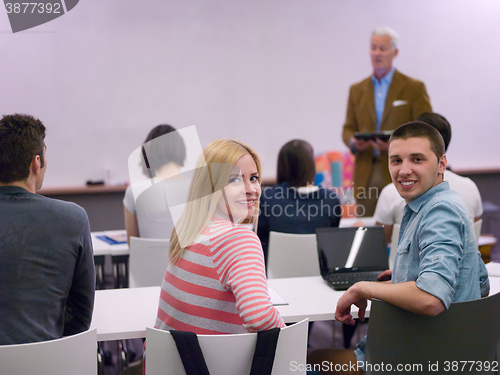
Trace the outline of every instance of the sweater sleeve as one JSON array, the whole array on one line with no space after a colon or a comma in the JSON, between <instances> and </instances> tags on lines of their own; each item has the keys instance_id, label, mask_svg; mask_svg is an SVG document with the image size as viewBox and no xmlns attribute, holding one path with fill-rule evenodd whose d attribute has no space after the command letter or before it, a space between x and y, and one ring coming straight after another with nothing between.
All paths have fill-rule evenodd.
<instances>
[{"instance_id":1,"label":"sweater sleeve","mask_svg":"<svg viewBox=\"0 0 500 375\"><path fill-rule=\"evenodd\" d=\"M255 332L267 330L278 327L284 327L284 323L279 313L271 303L267 288L267 282L265 274L264 261L261 244L256 234L247 228L237 227L218 237L212 245L212 251L217 254L214 259L221 284L227 289L232 291L236 300L236 307L244 323L244 327L250 332Z\"/></svg>"},{"instance_id":2,"label":"sweater sleeve","mask_svg":"<svg viewBox=\"0 0 500 375\"><path fill-rule=\"evenodd\" d=\"M75 266L72 283L66 300L66 304L64 314L64 330L63 335L67 336L82 332L89 329L91 322L93 313L95 293L95 286L96 278L92 243L89 223L88 218L84 210L79 206L77 212L79 220L77 224L81 226L81 236L78 241L78 258Z\"/></svg>"},{"instance_id":3,"label":"sweater sleeve","mask_svg":"<svg viewBox=\"0 0 500 375\"><path fill-rule=\"evenodd\" d=\"M354 153L358 150L352 148L350 142L350 141L354 134L354 132L360 131L359 126L357 122L355 111L355 97L359 95L352 91L356 91L356 86L354 85L350 87L346 117L346 119L343 127L342 136L345 145L351 149Z\"/></svg>"}]
</instances>

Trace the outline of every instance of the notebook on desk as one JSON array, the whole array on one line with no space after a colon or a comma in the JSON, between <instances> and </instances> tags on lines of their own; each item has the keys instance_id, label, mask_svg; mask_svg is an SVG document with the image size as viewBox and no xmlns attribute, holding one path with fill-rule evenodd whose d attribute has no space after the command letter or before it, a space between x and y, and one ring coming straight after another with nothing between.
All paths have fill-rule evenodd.
<instances>
[{"instance_id":1,"label":"notebook on desk","mask_svg":"<svg viewBox=\"0 0 500 375\"><path fill-rule=\"evenodd\" d=\"M109 244L113 245L122 244L126 244L127 242L127 236L126 231L122 230L119 230L115 231L108 231L103 233L105 234L96 236L99 239Z\"/></svg>"},{"instance_id":2,"label":"notebook on desk","mask_svg":"<svg viewBox=\"0 0 500 375\"><path fill-rule=\"evenodd\" d=\"M337 290L345 290L358 281L377 281L376 277L381 273L389 268L387 247L383 227L345 227L343 228L320 228L316 229L318 252L321 275L328 285Z\"/></svg>"}]
</instances>

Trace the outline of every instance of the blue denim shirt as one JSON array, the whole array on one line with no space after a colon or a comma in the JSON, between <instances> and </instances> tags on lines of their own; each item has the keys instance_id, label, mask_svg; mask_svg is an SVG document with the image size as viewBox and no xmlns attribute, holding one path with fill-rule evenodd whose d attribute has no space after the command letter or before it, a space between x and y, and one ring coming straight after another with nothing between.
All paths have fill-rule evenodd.
<instances>
[{"instance_id":1,"label":"blue denim shirt","mask_svg":"<svg viewBox=\"0 0 500 375\"><path fill-rule=\"evenodd\" d=\"M448 182L442 182L406 205L400 231L396 257L392 275L392 283L399 283L411 281L416 281L417 287L437 297L447 309L454 302L473 300L489 293L489 281L486 269L478 251L472 222L465 205L458 193L450 190ZM357 361L365 361L366 336L358 345L356 351Z\"/></svg>"}]
</instances>

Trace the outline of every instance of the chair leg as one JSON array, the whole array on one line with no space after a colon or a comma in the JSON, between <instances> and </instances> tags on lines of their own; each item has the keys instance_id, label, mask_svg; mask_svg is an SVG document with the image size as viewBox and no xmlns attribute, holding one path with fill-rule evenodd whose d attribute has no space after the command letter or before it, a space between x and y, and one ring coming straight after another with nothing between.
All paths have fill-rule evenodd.
<instances>
[{"instance_id":1,"label":"chair leg","mask_svg":"<svg viewBox=\"0 0 500 375\"><path fill-rule=\"evenodd\" d=\"M336 325L337 321L336 320L332 320L332 331L333 345L331 346L335 347L336 331Z\"/></svg>"},{"instance_id":2,"label":"chair leg","mask_svg":"<svg viewBox=\"0 0 500 375\"><path fill-rule=\"evenodd\" d=\"M127 347L126 340L119 340L117 341L118 347L118 353L117 357L118 373L121 374L129 374L128 359Z\"/></svg>"},{"instance_id":3,"label":"chair leg","mask_svg":"<svg viewBox=\"0 0 500 375\"><path fill-rule=\"evenodd\" d=\"M104 375L104 352L102 342L98 342L97 344L97 348L98 368L98 375Z\"/></svg>"},{"instance_id":4,"label":"chair leg","mask_svg":"<svg viewBox=\"0 0 500 375\"><path fill-rule=\"evenodd\" d=\"M343 341L344 347L345 349L349 349L351 345L352 337L353 337L359 322L356 318L355 323L356 324L352 326L344 324L343 325Z\"/></svg>"},{"instance_id":5,"label":"chair leg","mask_svg":"<svg viewBox=\"0 0 500 375\"><path fill-rule=\"evenodd\" d=\"M105 259L105 255L100 255L102 256L95 256L94 258L96 274L96 289L100 290L105 288L104 271Z\"/></svg>"},{"instance_id":6,"label":"chair leg","mask_svg":"<svg viewBox=\"0 0 500 375\"><path fill-rule=\"evenodd\" d=\"M122 255L118 256L112 256L113 268L113 273L115 288L128 288L129 286L128 264L129 256L127 255Z\"/></svg>"}]
</instances>

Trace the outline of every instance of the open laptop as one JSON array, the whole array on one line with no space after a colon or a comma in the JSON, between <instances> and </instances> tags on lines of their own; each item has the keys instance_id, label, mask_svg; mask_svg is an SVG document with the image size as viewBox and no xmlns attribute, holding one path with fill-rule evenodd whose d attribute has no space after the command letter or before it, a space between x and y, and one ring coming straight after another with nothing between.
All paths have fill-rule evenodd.
<instances>
[{"instance_id":1,"label":"open laptop","mask_svg":"<svg viewBox=\"0 0 500 375\"><path fill-rule=\"evenodd\" d=\"M320 228L316 229L318 253L321 273L322 277L330 286L336 290L345 290L358 281L377 281L376 277L382 272L389 268L387 246L383 227L378 226L376 227L364 227Z\"/></svg>"}]
</instances>

